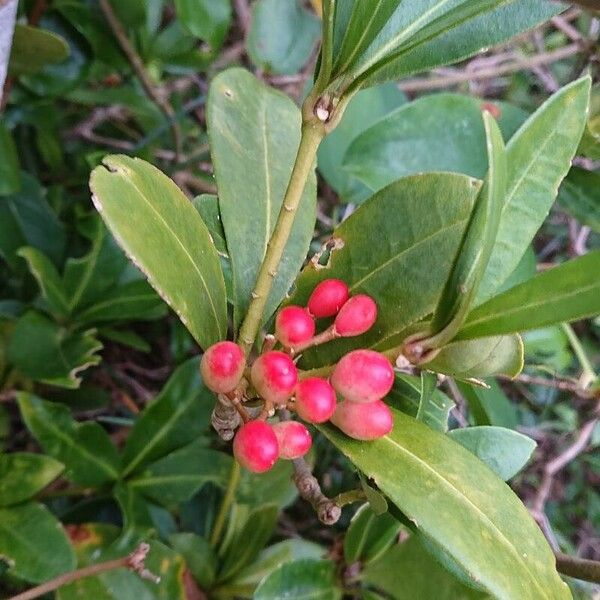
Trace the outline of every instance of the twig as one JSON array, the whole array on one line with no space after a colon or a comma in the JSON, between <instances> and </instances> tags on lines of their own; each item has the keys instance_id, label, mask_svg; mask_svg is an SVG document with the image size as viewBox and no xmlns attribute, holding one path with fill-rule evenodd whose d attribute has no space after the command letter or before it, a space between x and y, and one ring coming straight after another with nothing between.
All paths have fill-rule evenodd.
<instances>
[{"instance_id":1,"label":"twig","mask_svg":"<svg viewBox=\"0 0 600 600\"><path fill-rule=\"evenodd\" d=\"M562 379L550 379L543 377L521 374L512 380L510 377L499 376L501 380L514 381L526 384L536 385L555 388L561 391L569 392L583 399L588 399L595 398L598 393L591 390L582 389L578 383Z\"/></svg>"},{"instance_id":2,"label":"twig","mask_svg":"<svg viewBox=\"0 0 600 600\"><path fill-rule=\"evenodd\" d=\"M144 562L150 549L149 545L145 543L141 543L134 552L124 557L85 567L59 576L51 580L22 593L12 597L8 600L32 600L75 581L109 571L121 568L127 568L137 573L144 579L148 579L156 583L160 583L160 578L148 571L145 567Z\"/></svg>"},{"instance_id":3,"label":"twig","mask_svg":"<svg viewBox=\"0 0 600 600\"><path fill-rule=\"evenodd\" d=\"M582 580L600 584L600 562L573 557L558 552L555 553L557 570L562 574Z\"/></svg>"},{"instance_id":4,"label":"twig","mask_svg":"<svg viewBox=\"0 0 600 600\"><path fill-rule=\"evenodd\" d=\"M149 98L157 105L170 122L172 132L176 150L177 157L181 157L182 147L182 139L179 125L175 119L175 111L166 96L163 95L151 80L140 57L131 43L123 26L114 12L109 0L99 0L100 7L113 32L122 50L128 59L136 75Z\"/></svg>"},{"instance_id":5,"label":"twig","mask_svg":"<svg viewBox=\"0 0 600 600\"><path fill-rule=\"evenodd\" d=\"M246 38L250 29L251 20L252 18L251 11L249 5L248 0L234 0L234 6L240 28L243 34L244 38Z\"/></svg>"}]
</instances>

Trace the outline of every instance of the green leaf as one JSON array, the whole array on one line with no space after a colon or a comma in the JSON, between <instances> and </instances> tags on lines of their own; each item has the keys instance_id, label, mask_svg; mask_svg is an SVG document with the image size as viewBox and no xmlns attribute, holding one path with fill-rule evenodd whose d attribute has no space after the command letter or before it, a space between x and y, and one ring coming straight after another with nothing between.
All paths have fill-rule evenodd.
<instances>
[{"instance_id":1,"label":"green leaf","mask_svg":"<svg viewBox=\"0 0 600 600\"><path fill-rule=\"evenodd\" d=\"M385 350L399 345L406 336L405 329L432 312L448 274L479 188L479 182L466 176L451 174L425 174L405 178L380 191L364 204L335 230L322 259L329 253L325 265L319 264L315 258L305 268L297 282L295 292L289 301L294 304L305 305L312 291L319 282L330 277L339 278L347 282L352 294L365 293L375 298L378 306L378 320L369 332L355 339L338 340L305 353L302 366L310 368L333 363L352 348L373 347L378 350ZM374 243L383 239L386 243Z\"/></svg>"},{"instance_id":2,"label":"green leaf","mask_svg":"<svg viewBox=\"0 0 600 600\"><path fill-rule=\"evenodd\" d=\"M206 430L210 413L214 404L214 395L202 385L199 373L199 362L197 358L193 358L181 365L172 375L161 392L144 410L139 417L128 438L123 453L123 474L126 476L190 443Z\"/></svg>"},{"instance_id":3,"label":"green leaf","mask_svg":"<svg viewBox=\"0 0 600 600\"><path fill-rule=\"evenodd\" d=\"M569 169L584 127L591 79L586 77L569 84L551 97L531 116L507 145L508 172L507 189L497 239L477 297L476 305L490 297L515 269L537 231L542 224L556 197L559 185Z\"/></svg>"},{"instance_id":4,"label":"green leaf","mask_svg":"<svg viewBox=\"0 0 600 600\"><path fill-rule=\"evenodd\" d=\"M284 598L288 600L338 600L342 597L342 593L336 581L334 563L327 560L303 559L284 563L272 572L268 577L263 580L256 590L253 599L258 600L271 600L275 598Z\"/></svg>"},{"instance_id":5,"label":"green leaf","mask_svg":"<svg viewBox=\"0 0 600 600\"><path fill-rule=\"evenodd\" d=\"M225 337L227 328L225 287L217 253L208 231L199 215L178 187L155 167L141 160L120 155L105 157L103 167L97 167L92 173L90 181L95 206L119 243L136 264L147 276L153 287L174 310L202 347L207 347ZM137 219L130 218L133 210Z\"/></svg>"},{"instance_id":6,"label":"green leaf","mask_svg":"<svg viewBox=\"0 0 600 600\"><path fill-rule=\"evenodd\" d=\"M401 523L388 513L376 515L368 504L364 504L354 515L344 538L344 559L349 566L358 561L363 565L376 560L391 546L399 534L401 527Z\"/></svg>"},{"instance_id":7,"label":"green leaf","mask_svg":"<svg viewBox=\"0 0 600 600\"><path fill-rule=\"evenodd\" d=\"M9 573L25 581L32 583L41 583L75 568L75 555L61 524L46 507L40 504L29 503L7 508L0 508L0 555L9 567Z\"/></svg>"},{"instance_id":8,"label":"green leaf","mask_svg":"<svg viewBox=\"0 0 600 600\"><path fill-rule=\"evenodd\" d=\"M600 232L600 173L589 171L576 167L572 167L568 175L563 181L558 194L558 203L560 207L574 217L583 225L588 226L596 232Z\"/></svg>"},{"instance_id":9,"label":"green leaf","mask_svg":"<svg viewBox=\"0 0 600 600\"><path fill-rule=\"evenodd\" d=\"M221 216L233 269L234 319L236 328L241 323L250 301L253 287L281 206L299 144L301 119L299 110L289 98L263 84L245 70L234 68L220 74L212 81L207 106L208 130L219 198ZM277 273L264 316L265 320L272 314L290 288L306 256L312 236L315 218L316 184L312 175L306 186L286 248L284 256Z\"/></svg>"},{"instance_id":10,"label":"green leaf","mask_svg":"<svg viewBox=\"0 0 600 600\"><path fill-rule=\"evenodd\" d=\"M35 495L58 477L64 469L64 465L48 456L23 452L15 452L13 453L0 455L0 506L7 506L25 501Z\"/></svg>"},{"instance_id":11,"label":"green leaf","mask_svg":"<svg viewBox=\"0 0 600 600\"><path fill-rule=\"evenodd\" d=\"M217 566L217 558L213 549L208 540L192 533L177 533L169 536L169 542L172 547L184 557L186 564L199 586L204 589L211 588L215 579Z\"/></svg>"},{"instance_id":12,"label":"green leaf","mask_svg":"<svg viewBox=\"0 0 600 600\"><path fill-rule=\"evenodd\" d=\"M523 336L525 351L525 357L528 362L549 368L553 372L558 372L567 370L572 364L574 358L569 339L562 325L557 325L527 332Z\"/></svg>"},{"instance_id":13,"label":"green leaf","mask_svg":"<svg viewBox=\"0 0 600 600\"><path fill-rule=\"evenodd\" d=\"M97 423L90 421L82 423L75 422L66 406L45 401L31 394L20 392L17 398L22 417L28 429L47 453L65 465L65 477L80 485L89 486L98 486L116 480L119 475L119 456L106 431Z\"/></svg>"},{"instance_id":14,"label":"green leaf","mask_svg":"<svg viewBox=\"0 0 600 600\"><path fill-rule=\"evenodd\" d=\"M198 440L169 454L160 460L149 465L146 470L129 482L130 486L144 495L167 507L175 506L190 499L204 484L210 481L224 488L228 479L230 463L230 458L223 453L207 448L205 440Z\"/></svg>"},{"instance_id":15,"label":"green leaf","mask_svg":"<svg viewBox=\"0 0 600 600\"><path fill-rule=\"evenodd\" d=\"M473 418L476 425L492 425L515 429L519 423L516 407L511 402L495 379L489 379L484 382L489 386L489 389L478 386L472 385L458 381L457 384L460 391L467 401Z\"/></svg>"},{"instance_id":16,"label":"green leaf","mask_svg":"<svg viewBox=\"0 0 600 600\"><path fill-rule=\"evenodd\" d=\"M451 270L433 315L430 327L432 338L427 341L430 348L439 348L452 339L465 320L487 266L497 236L504 196L507 165L505 150L500 130L489 112L483 111L483 118L487 144L487 152L489 167L487 176L466 228Z\"/></svg>"},{"instance_id":17,"label":"green leaf","mask_svg":"<svg viewBox=\"0 0 600 600\"><path fill-rule=\"evenodd\" d=\"M319 20L313 13L309 12L296 0L259 0L253 4L251 24L246 43L248 54L254 64L269 73L284 74L293 74L298 72L307 62L319 36L320 26Z\"/></svg>"},{"instance_id":18,"label":"green leaf","mask_svg":"<svg viewBox=\"0 0 600 600\"><path fill-rule=\"evenodd\" d=\"M95 337L95 330L80 332L72 332L60 326L42 314L34 311L28 311L17 321L8 345L8 355L11 362L27 377L52 385L73 389L79 387L81 380L80 373L91 366L97 365L101 359L97 352L102 349L102 345Z\"/></svg>"},{"instance_id":19,"label":"green leaf","mask_svg":"<svg viewBox=\"0 0 600 600\"><path fill-rule=\"evenodd\" d=\"M474 378L479 379L497 375L505 375L511 377L515 377L522 371L524 358L523 344L519 334L485 337L474 340L455 341L442 348L435 358L427 363L427 369L462 379Z\"/></svg>"},{"instance_id":20,"label":"green leaf","mask_svg":"<svg viewBox=\"0 0 600 600\"><path fill-rule=\"evenodd\" d=\"M227 35L231 21L232 13L230 0L175 0L177 15L180 22L194 35L210 44L213 50L218 49L223 43Z\"/></svg>"},{"instance_id":21,"label":"green leaf","mask_svg":"<svg viewBox=\"0 0 600 600\"><path fill-rule=\"evenodd\" d=\"M123 522L122 529L119 539L115 542L114 547L122 551L144 540L156 536L156 528L150 513L150 506L146 499L131 486L126 482L118 482L113 490L113 495L119 506Z\"/></svg>"},{"instance_id":22,"label":"green leaf","mask_svg":"<svg viewBox=\"0 0 600 600\"><path fill-rule=\"evenodd\" d=\"M466 323L456 338L462 340L540 328L545 326L568 321L573 321L600 314L600 279L597 275L600 271L600 251L595 251L540 273L530 280L515 287L491 299L471 312Z\"/></svg>"},{"instance_id":23,"label":"green leaf","mask_svg":"<svg viewBox=\"0 0 600 600\"><path fill-rule=\"evenodd\" d=\"M525 507L511 490L472 454L448 438L410 417L393 409L394 429L388 436L369 443L360 442L347 437L332 426L323 426L319 429L366 475L374 479L379 487L412 522L419 531L438 545L469 573L474 581L496 597L539 600L543 598L570 598L568 590L556 572L554 556L543 535Z\"/></svg>"},{"instance_id":24,"label":"green leaf","mask_svg":"<svg viewBox=\"0 0 600 600\"><path fill-rule=\"evenodd\" d=\"M253 507L258 507L267 503L275 503L282 509L292 504L299 494L292 480L293 470L290 461L281 460L273 468L266 473L254 474L246 470L242 470L241 480L236 492L236 500L240 503L249 505Z\"/></svg>"},{"instance_id":25,"label":"green leaf","mask_svg":"<svg viewBox=\"0 0 600 600\"><path fill-rule=\"evenodd\" d=\"M0 120L0 196L12 194L18 191L21 184L20 175L20 169L16 146L12 137L11 133L2 120Z\"/></svg>"},{"instance_id":26,"label":"green leaf","mask_svg":"<svg viewBox=\"0 0 600 600\"><path fill-rule=\"evenodd\" d=\"M596 84L591 88L590 108L587 123L577 153L596 160L600 159L600 85Z\"/></svg>"},{"instance_id":27,"label":"green leaf","mask_svg":"<svg viewBox=\"0 0 600 600\"><path fill-rule=\"evenodd\" d=\"M537 445L535 441L528 437L515 431L501 427L487 426L479 426L452 430L448 434L452 439L460 444L489 466L502 480L507 481L516 475L529 461Z\"/></svg>"},{"instance_id":28,"label":"green leaf","mask_svg":"<svg viewBox=\"0 0 600 600\"><path fill-rule=\"evenodd\" d=\"M384 85L360 91L354 96L348 105L340 122L333 131L324 138L320 145L318 152L318 169L327 182L338 194L344 202L362 202L370 196L369 190L341 165L348 148L354 146L354 140L358 137L373 124L406 101L405 97L395 84L389 83ZM361 161L370 161L371 154L361 156ZM387 183L390 183L400 177L395 177ZM377 142L382 143L381 137Z\"/></svg>"},{"instance_id":29,"label":"green leaf","mask_svg":"<svg viewBox=\"0 0 600 600\"><path fill-rule=\"evenodd\" d=\"M396 372L394 386L386 398L387 402L395 408L415 418L421 408L422 390L422 381L417 377ZM429 401L422 411L421 420L436 431L446 432L448 428L448 420L449 414L455 404L449 397L437 388L432 391Z\"/></svg>"},{"instance_id":30,"label":"green leaf","mask_svg":"<svg viewBox=\"0 0 600 600\"><path fill-rule=\"evenodd\" d=\"M527 113L509 104L501 102L485 102L473 97L450 93L441 93L422 97L399 108L367 129L353 140L343 159L344 170L375 191L380 189L402 177L426 171L440 171L457 172L483 179L488 169L485 132L481 114L486 107L497 115L498 123L504 139L508 141L527 117Z\"/></svg>"},{"instance_id":31,"label":"green leaf","mask_svg":"<svg viewBox=\"0 0 600 600\"><path fill-rule=\"evenodd\" d=\"M15 27L9 64L9 72L14 75L32 74L42 70L46 65L62 62L69 57L70 51L69 46L63 37L50 31L39 28L17 23Z\"/></svg>"}]
</instances>

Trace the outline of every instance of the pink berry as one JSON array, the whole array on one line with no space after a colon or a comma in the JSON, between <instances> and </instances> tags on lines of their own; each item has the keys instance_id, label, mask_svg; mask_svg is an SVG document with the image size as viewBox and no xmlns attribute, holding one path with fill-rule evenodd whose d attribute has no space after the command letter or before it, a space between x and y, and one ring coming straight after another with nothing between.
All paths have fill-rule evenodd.
<instances>
[{"instance_id":1,"label":"pink berry","mask_svg":"<svg viewBox=\"0 0 600 600\"><path fill-rule=\"evenodd\" d=\"M380 400L368 404L352 402L347 400L338 404L335 413L330 421L347 435L355 439L367 441L377 439L387 434L392 430L393 424L393 417L391 412L387 405Z\"/></svg>"},{"instance_id":2,"label":"pink berry","mask_svg":"<svg viewBox=\"0 0 600 600\"><path fill-rule=\"evenodd\" d=\"M241 348L235 343L228 341L223 341L215 344L207 349L202 358L200 368L203 381L208 388L217 393L227 393L233 391L242 377L246 363L244 354Z\"/></svg>"},{"instance_id":3,"label":"pink berry","mask_svg":"<svg viewBox=\"0 0 600 600\"><path fill-rule=\"evenodd\" d=\"M327 380L320 378L308 378L299 382L296 388L295 395L295 406L298 416L305 421L312 423L323 423L330 419L335 410L336 402L336 396L335 391Z\"/></svg>"},{"instance_id":4,"label":"pink berry","mask_svg":"<svg viewBox=\"0 0 600 600\"><path fill-rule=\"evenodd\" d=\"M390 361L383 355L375 351L362 349L350 352L339 361L334 370L331 377L331 383L337 392L350 401L357 403L371 403L384 397L392 388L394 381L394 372Z\"/></svg>"},{"instance_id":5,"label":"pink berry","mask_svg":"<svg viewBox=\"0 0 600 600\"><path fill-rule=\"evenodd\" d=\"M277 438L279 446L279 458L291 460L302 457L310 450L312 443L312 438L307 428L302 424L296 421L286 421L273 425L273 429Z\"/></svg>"},{"instance_id":6,"label":"pink berry","mask_svg":"<svg viewBox=\"0 0 600 600\"><path fill-rule=\"evenodd\" d=\"M272 427L263 421L255 420L242 425L235 436L233 444L233 452L235 457L241 465L250 471L256 473L261 473L267 471L273 467L279 455L279 447L277 437Z\"/></svg>"},{"instance_id":7,"label":"pink berry","mask_svg":"<svg viewBox=\"0 0 600 600\"><path fill-rule=\"evenodd\" d=\"M297 382L297 369L290 356L282 352L276 351L269 351L257 358L252 367L251 374L252 383L260 396L276 405L282 404L291 397Z\"/></svg>"},{"instance_id":8,"label":"pink berry","mask_svg":"<svg viewBox=\"0 0 600 600\"><path fill-rule=\"evenodd\" d=\"M282 309L278 314L276 318L275 334L277 339L285 346L293 348L297 345L305 342L311 339L315 333L315 322L306 309L298 306L289 306Z\"/></svg>"},{"instance_id":9,"label":"pink berry","mask_svg":"<svg viewBox=\"0 0 600 600\"><path fill-rule=\"evenodd\" d=\"M317 285L310 296L307 306L309 312L316 318L330 317L336 315L340 309L348 299L349 295L348 287L346 283L338 279L326 279Z\"/></svg>"},{"instance_id":10,"label":"pink berry","mask_svg":"<svg viewBox=\"0 0 600 600\"><path fill-rule=\"evenodd\" d=\"M359 335L369 330L375 322L377 317L377 305L371 297L366 295L358 295L350 298L341 308L335 320L334 326L337 334L343 337L350 337Z\"/></svg>"}]
</instances>

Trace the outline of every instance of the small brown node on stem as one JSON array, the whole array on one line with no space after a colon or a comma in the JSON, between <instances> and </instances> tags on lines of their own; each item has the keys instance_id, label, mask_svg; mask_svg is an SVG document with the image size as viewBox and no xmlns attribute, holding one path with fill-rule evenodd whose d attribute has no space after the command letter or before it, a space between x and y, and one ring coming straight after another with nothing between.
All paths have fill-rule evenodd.
<instances>
[{"instance_id":1,"label":"small brown node on stem","mask_svg":"<svg viewBox=\"0 0 600 600\"><path fill-rule=\"evenodd\" d=\"M241 416L234 406L225 396L219 395L218 400L213 411L211 419L212 426L220 437L225 441L229 441L233 439L236 430L241 424L242 420Z\"/></svg>"}]
</instances>

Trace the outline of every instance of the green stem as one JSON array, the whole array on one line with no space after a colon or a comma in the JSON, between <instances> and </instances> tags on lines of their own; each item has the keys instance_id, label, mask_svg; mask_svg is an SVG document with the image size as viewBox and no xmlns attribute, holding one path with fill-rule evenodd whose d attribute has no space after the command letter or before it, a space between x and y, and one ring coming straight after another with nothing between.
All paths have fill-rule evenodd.
<instances>
[{"instance_id":1,"label":"green stem","mask_svg":"<svg viewBox=\"0 0 600 600\"><path fill-rule=\"evenodd\" d=\"M597 379L597 376L593 367L578 337L575 333L571 325L563 322L562 327L567 336L575 354L582 368L582 377L581 384L584 389Z\"/></svg>"},{"instance_id":2,"label":"green stem","mask_svg":"<svg viewBox=\"0 0 600 600\"><path fill-rule=\"evenodd\" d=\"M365 493L363 489L354 489L339 494L331 500L340 507L341 507L358 502L362 502L366 501L366 497Z\"/></svg>"},{"instance_id":3,"label":"green stem","mask_svg":"<svg viewBox=\"0 0 600 600\"><path fill-rule=\"evenodd\" d=\"M222 501L215 521L210 540L211 545L216 548L221 538L226 519L229 513L230 509L235 497L235 493L241 477L241 468L238 462L234 458L232 465L226 491Z\"/></svg>"},{"instance_id":4,"label":"green stem","mask_svg":"<svg viewBox=\"0 0 600 600\"><path fill-rule=\"evenodd\" d=\"M254 344L261 325L266 304L286 246L307 181L313 169L318 147L326 132L325 128L322 123L304 122L298 152L286 193L279 214L275 227L267 246L267 250L259 272L248 310L239 334L239 340L247 355Z\"/></svg>"}]
</instances>

